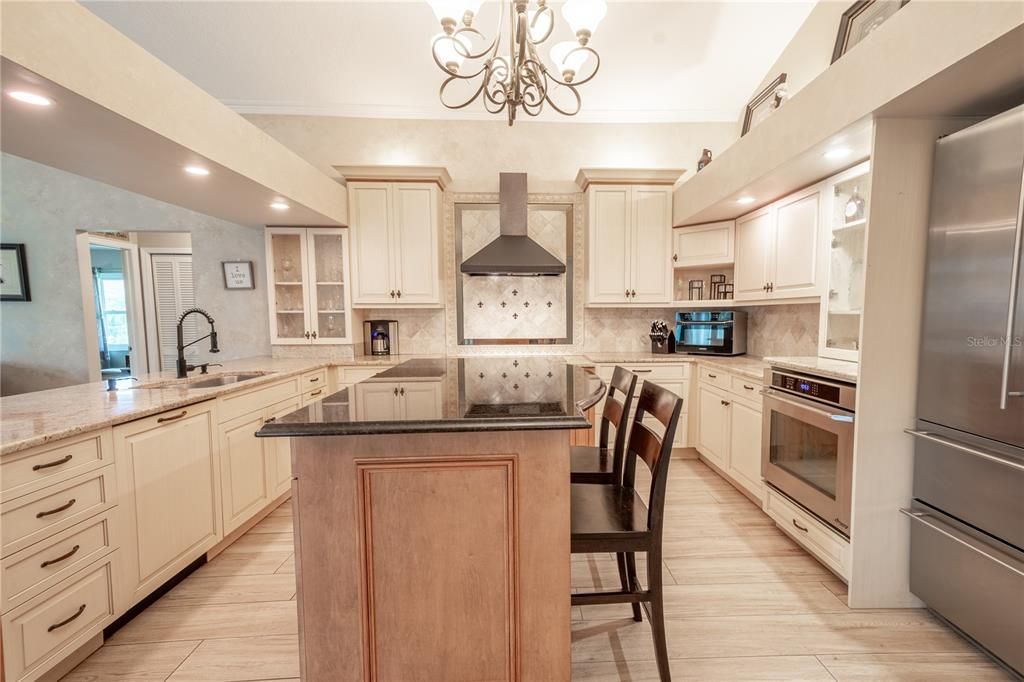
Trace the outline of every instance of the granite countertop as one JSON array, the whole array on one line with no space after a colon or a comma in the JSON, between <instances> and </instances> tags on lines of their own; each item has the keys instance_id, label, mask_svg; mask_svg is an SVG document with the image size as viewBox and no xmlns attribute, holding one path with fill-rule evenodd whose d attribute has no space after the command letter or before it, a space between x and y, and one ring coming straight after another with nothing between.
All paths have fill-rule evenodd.
<instances>
[{"instance_id":1,"label":"granite countertop","mask_svg":"<svg viewBox=\"0 0 1024 682\"><path fill-rule=\"evenodd\" d=\"M858 382L859 364L855 362L816 357L817 356L789 356L785 357L764 357L765 362L772 366L805 372L820 376L853 383Z\"/></svg>"},{"instance_id":2,"label":"granite countertop","mask_svg":"<svg viewBox=\"0 0 1024 682\"><path fill-rule=\"evenodd\" d=\"M350 389L343 390L264 425L256 434L261 437L287 437L568 429L591 428L584 412L599 401L604 393L605 385L596 375L557 356L519 356L515 357L483 357L413 360L405 362ZM435 415L413 419L397 418L386 410L357 412L351 392L380 383L398 382L437 382L441 401Z\"/></svg>"},{"instance_id":3,"label":"granite countertop","mask_svg":"<svg viewBox=\"0 0 1024 682\"><path fill-rule=\"evenodd\" d=\"M284 359L267 356L254 357L224 362L222 367L212 367L208 376L193 374L188 381L176 379L173 371L138 375L139 382L122 381L119 390L108 393L105 382L95 382L0 398L0 455L5 455L86 432L142 418L168 410L202 402L223 395L252 388L320 368L332 366L389 366L417 356L358 357L343 360L305 359ZM266 372L264 376L238 383L201 389L190 387L189 383L221 375L244 371ZM162 384L158 386L146 387L150 384Z\"/></svg>"},{"instance_id":4,"label":"granite countertop","mask_svg":"<svg viewBox=\"0 0 1024 682\"><path fill-rule=\"evenodd\" d=\"M584 357L592 362L602 364L620 364L625 365L647 363L674 363L679 362L701 364L716 367L724 371L735 373L754 380L762 381L764 377L764 370L770 366L763 358L751 355L729 356L715 356L688 354L657 354L642 352L585 352Z\"/></svg>"}]
</instances>

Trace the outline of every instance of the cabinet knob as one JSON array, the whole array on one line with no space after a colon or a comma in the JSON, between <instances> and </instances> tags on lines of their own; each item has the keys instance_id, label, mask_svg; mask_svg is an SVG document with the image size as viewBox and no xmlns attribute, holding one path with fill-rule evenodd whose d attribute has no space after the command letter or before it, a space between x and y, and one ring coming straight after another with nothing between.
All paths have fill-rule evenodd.
<instances>
[{"instance_id":1,"label":"cabinet knob","mask_svg":"<svg viewBox=\"0 0 1024 682\"><path fill-rule=\"evenodd\" d=\"M636 291L632 289L630 293L631 297L635 298L636 295Z\"/></svg>"},{"instance_id":2,"label":"cabinet knob","mask_svg":"<svg viewBox=\"0 0 1024 682\"><path fill-rule=\"evenodd\" d=\"M395 292L396 291L392 290L390 292L390 297L393 298L395 297Z\"/></svg>"},{"instance_id":3,"label":"cabinet knob","mask_svg":"<svg viewBox=\"0 0 1024 682\"><path fill-rule=\"evenodd\" d=\"M394 388L394 395L397 397L399 394L399 390L396 386L396 388Z\"/></svg>"},{"instance_id":4,"label":"cabinet knob","mask_svg":"<svg viewBox=\"0 0 1024 682\"><path fill-rule=\"evenodd\" d=\"M769 292L773 292L774 288L774 282L769 282L768 289Z\"/></svg>"},{"instance_id":5,"label":"cabinet knob","mask_svg":"<svg viewBox=\"0 0 1024 682\"><path fill-rule=\"evenodd\" d=\"M674 261L672 262L677 262L678 260L678 256L677 254L673 254L672 260Z\"/></svg>"},{"instance_id":6,"label":"cabinet knob","mask_svg":"<svg viewBox=\"0 0 1024 682\"><path fill-rule=\"evenodd\" d=\"M630 293L629 290L630 289L626 289L624 294L626 298L629 298Z\"/></svg>"},{"instance_id":7,"label":"cabinet knob","mask_svg":"<svg viewBox=\"0 0 1024 682\"><path fill-rule=\"evenodd\" d=\"M315 339L317 338L317 333L316 331L312 331L311 334L312 338Z\"/></svg>"},{"instance_id":8,"label":"cabinet knob","mask_svg":"<svg viewBox=\"0 0 1024 682\"><path fill-rule=\"evenodd\" d=\"M403 396L405 395L405 391L403 386L402 388L399 389L399 392L402 397Z\"/></svg>"},{"instance_id":9,"label":"cabinet knob","mask_svg":"<svg viewBox=\"0 0 1024 682\"><path fill-rule=\"evenodd\" d=\"M728 401L722 400L720 401L723 406L729 406L730 404L730 402Z\"/></svg>"},{"instance_id":10,"label":"cabinet knob","mask_svg":"<svg viewBox=\"0 0 1024 682\"><path fill-rule=\"evenodd\" d=\"M397 298L401 298L402 294L400 290L397 290L396 294L397 296Z\"/></svg>"},{"instance_id":11,"label":"cabinet knob","mask_svg":"<svg viewBox=\"0 0 1024 682\"><path fill-rule=\"evenodd\" d=\"M304 335L306 339L310 339L311 337L311 335L309 331L305 331Z\"/></svg>"}]
</instances>

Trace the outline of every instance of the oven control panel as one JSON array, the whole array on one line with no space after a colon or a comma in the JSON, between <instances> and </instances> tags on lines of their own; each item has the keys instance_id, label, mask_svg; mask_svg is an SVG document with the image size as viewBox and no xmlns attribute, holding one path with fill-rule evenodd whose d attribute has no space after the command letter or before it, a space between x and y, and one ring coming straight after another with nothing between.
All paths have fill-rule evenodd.
<instances>
[{"instance_id":1,"label":"oven control panel","mask_svg":"<svg viewBox=\"0 0 1024 682\"><path fill-rule=\"evenodd\" d=\"M789 392L810 397L822 401L836 404L840 403L840 387L830 383L822 382L805 377L775 372L772 376L772 386Z\"/></svg>"}]
</instances>

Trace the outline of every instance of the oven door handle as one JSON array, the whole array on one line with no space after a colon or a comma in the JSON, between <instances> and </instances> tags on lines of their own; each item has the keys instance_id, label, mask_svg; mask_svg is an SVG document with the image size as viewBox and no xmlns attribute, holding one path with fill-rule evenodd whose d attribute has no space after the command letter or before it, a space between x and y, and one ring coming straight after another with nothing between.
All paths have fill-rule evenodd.
<instances>
[{"instance_id":1,"label":"oven door handle","mask_svg":"<svg viewBox=\"0 0 1024 682\"><path fill-rule=\"evenodd\" d=\"M802 409L811 411L828 418L833 421L850 424L854 423L855 418L852 413L836 413L821 409L811 405L803 401L799 402L785 398L783 393L769 389L764 389L759 393L764 397L773 399L786 404Z\"/></svg>"}]
</instances>

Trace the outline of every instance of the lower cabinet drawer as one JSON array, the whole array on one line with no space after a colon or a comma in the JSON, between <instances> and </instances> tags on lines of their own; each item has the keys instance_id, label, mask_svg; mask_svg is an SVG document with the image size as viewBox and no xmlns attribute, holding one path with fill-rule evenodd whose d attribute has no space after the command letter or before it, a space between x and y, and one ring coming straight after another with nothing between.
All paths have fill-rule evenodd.
<instances>
[{"instance_id":1,"label":"lower cabinet drawer","mask_svg":"<svg viewBox=\"0 0 1024 682\"><path fill-rule=\"evenodd\" d=\"M721 370L704 366L700 366L700 378L701 382L713 385L723 389L729 390L731 387L732 376Z\"/></svg>"},{"instance_id":2,"label":"lower cabinet drawer","mask_svg":"<svg viewBox=\"0 0 1024 682\"><path fill-rule=\"evenodd\" d=\"M114 466L110 465L96 471L79 476L0 505L0 528L3 538L2 556L7 556L113 506L116 495Z\"/></svg>"},{"instance_id":3,"label":"lower cabinet drawer","mask_svg":"<svg viewBox=\"0 0 1024 682\"><path fill-rule=\"evenodd\" d=\"M302 407L316 401L320 400L330 394L326 386L322 386L322 387L311 390L303 394L302 399Z\"/></svg>"},{"instance_id":4,"label":"lower cabinet drawer","mask_svg":"<svg viewBox=\"0 0 1024 682\"><path fill-rule=\"evenodd\" d=\"M736 395L760 402L761 398L760 391L763 388L761 382L749 379L741 376L731 375L729 380L731 381L730 390Z\"/></svg>"},{"instance_id":5,"label":"lower cabinet drawer","mask_svg":"<svg viewBox=\"0 0 1024 682\"><path fill-rule=\"evenodd\" d=\"M4 613L51 587L106 554L115 549L112 528L112 515L116 512L115 508L77 524L57 534L5 558L0 566L0 582L2 594L0 598L0 613Z\"/></svg>"},{"instance_id":6,"label":"lower cabinet drawer","mask_svg":"<svg viewBox=\"0 0 1024 682\"><path fill-rule=\"evenodd\" d=\"M825 565L843 578L848 579L850 547L849 541L833 531L811 514L803 509L769 486L766 486L765 511L778 525L783 530Z\"/></svg>"},{"instance_id":7,"label":"lower cabinet drawer","mask_svg":"<svg viewBox=\"0 0 1024 682\"><path fill-rule=\"evenodd\" d=\"M317 388L327 388L327 368L323 368L303 374L301 378L301 390L305 391Z\"/></svg>"},{"instance_id":8,"label":"lower cabinet drawer","mask_svg":"<svg viewBox=\"0 0 1024 682\"><path fill-rule=\"evenodd\" d=\"M34 680L112 621L115 615L114 594L116 551L92 566L74 575L41 595L4 615L2 620L6 679L10 682Z\"/></svg>"},{"instance_id":9,"label":"lower cabinet drawer","mask_svg":"<svg viewBox=\"0 0 1024 682\"><path fill-rule=\"evenodd\" d=\"M218 418L221 424L235 418L248 414L299 394L302 388L299 375L282 381L241 393L227 395L220 398Z\"/></svg>"}]
</instances>

